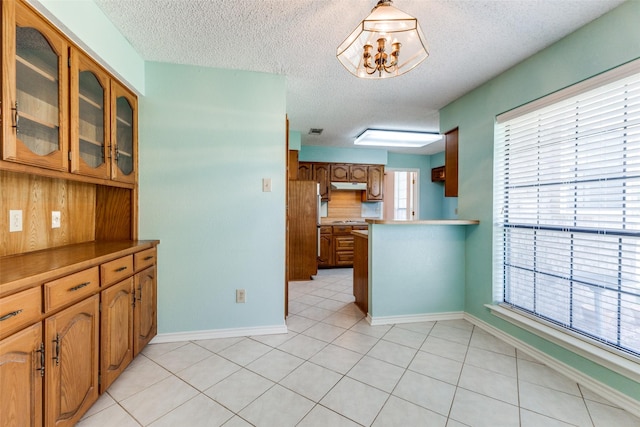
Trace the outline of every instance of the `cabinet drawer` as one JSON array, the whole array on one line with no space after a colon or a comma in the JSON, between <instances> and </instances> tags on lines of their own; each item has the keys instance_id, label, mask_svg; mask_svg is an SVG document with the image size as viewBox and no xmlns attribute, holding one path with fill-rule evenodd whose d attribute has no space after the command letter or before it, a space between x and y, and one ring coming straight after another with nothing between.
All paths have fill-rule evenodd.
<instances>
[{"instance_id":1,"label":"cabinet drawer","mask_svg":"<svg viewBox=\"0 0 640 427\"><path fill-rule=\"evenodd\" d=\"M42 312L41 289L39 286L0 299L0 339L1 339L17 331L26 326L39 320Z\"/></svg>"},{"instance_id":2,"label":"cabinet drawer","mask_svg":"<svg viewBox=\"0 0 640 427\"><path fill-rule=\"evenodd\" d=\"M368 225L355 225L351 227L353 228L351 229L355 230L368 230Z\"/></svg>"},{"instance_id":3,"label":"cabinet drawer","mask_svg":"<svg viewBox=\"0 0 640 427\"><path fill-rule=\"evenodd\" d=\"M140 271L146 268L155 264L156 260L156 248L151 248L134 254L134 263L135 271Z\"/></svg>"},{"instance_id":4,"label":"cabinet drawer","mask_svg":"<svg viewBox=\"0 0 640 427\"><path fill-rule=\"evenodd\" d=\"M337 265L352 265L353 263L354 256L353 251L349 251L345 252L336 252L335 257L336 258L335 263Z\"/></svg>"},{"instance_id":5,"label":"cabinet drawer","mask_svg":"<svg viewBox=\"0 0 640 427\"><path fill-rule=\"evenodd\" d=\"M350 234L350 233L352 230L352 226L348 225L342 225L338 226L334 225L333 228L333 234Z\"/></svg>"},{"instance_id":6,"label":"cabinet drawer","mask_svg":"<svg viewBox=\"0 0 640 427\"><path fill-rule=\"evenodd\" d=\"M47 312L62 307L92 294L99 289L99 271L97 266L44 284L44 290L45 312Z\"/></svg>"},{"instance_id":7,"label":"cabinet drawer","mask_svg":"<svg viewBox=\"0 0 640 427\"><path fill-rule=\"evenodd\" d=\"M133 274L133 255L129 255L101 265L100 268L101 286L104 287L117 282Z\"/></svg>"},{"instance_id":8,"label":"cabinet drawer","mask_svg":"<svg viewBox=\"0 0 640 427\"><path fill-rule=\"evenodd\" d=\"M320 233L323 234L331 234L332 232L332 226L320 226Z\"/></svg>"},{"instance_id":9,"label":"cabinet drawer","mask_svg":"<svg viewBox=\"0 0 640 427\"><path fill-rule=\"evenodd\" d=\"M338 251L350 250L352 251L354 247L354 237L352 236L335 236L334 239L335 250Z\"/></svg>"}]
</instances>

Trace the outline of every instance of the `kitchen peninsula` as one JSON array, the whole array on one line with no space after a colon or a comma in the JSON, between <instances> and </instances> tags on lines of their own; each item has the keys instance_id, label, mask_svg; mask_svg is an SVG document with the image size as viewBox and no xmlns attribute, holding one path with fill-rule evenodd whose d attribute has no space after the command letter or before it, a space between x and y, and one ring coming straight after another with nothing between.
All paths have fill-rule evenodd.
<instances>
[{"instance_id":1,"label":"kitchen peninsula","mask_svg":"<svg viewBox=\"0 0 640 427\"><path fill-rule=\"evenodd\" d=\"M480 223L476 220L421 220L417 221L375 220L367 219L368 231L352 231L355 238L354 271L354 294L357 304L367 315L367 319L372 325L461 318L464 308L465 262L465 241L467 232L474 232L469 227Z\"/></svg>"}]
</instances>

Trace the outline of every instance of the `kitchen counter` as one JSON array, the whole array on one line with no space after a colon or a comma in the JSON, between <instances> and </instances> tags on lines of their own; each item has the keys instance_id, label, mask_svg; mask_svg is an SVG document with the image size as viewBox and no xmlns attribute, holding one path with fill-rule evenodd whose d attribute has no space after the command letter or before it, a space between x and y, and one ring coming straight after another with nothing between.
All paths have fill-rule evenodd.
<instances>
[{"instance_id":1,"label":"kitchen counter","mask_svg":"<svg viewBox=\"0 0 640 427\"><path fill-rule=\"evenodd\" d=\"M353 231L356 245L354 256L354 294L357 305L367 314L367 319L372 325L454 319L462 318L464 311L465 269L465 249L467 233L474 233L478 220L431 220L407 221L368 219L368 232ZM367 302L358 302L365 297Z\"/></svg>"},{"instance_id":2,"label":"kitchen counter","mask_svg":"<svg viewBox=\"0 0 640 427\"><path fill-rule=\"evenodd\" d=\"M405 225L409 226L420 225L475 225L479 224L479 220L456 220L458 219L450 220L393 220L371 219L367 219L365 223L372 224L399 225Z\"/></svg>"}]
</instances>

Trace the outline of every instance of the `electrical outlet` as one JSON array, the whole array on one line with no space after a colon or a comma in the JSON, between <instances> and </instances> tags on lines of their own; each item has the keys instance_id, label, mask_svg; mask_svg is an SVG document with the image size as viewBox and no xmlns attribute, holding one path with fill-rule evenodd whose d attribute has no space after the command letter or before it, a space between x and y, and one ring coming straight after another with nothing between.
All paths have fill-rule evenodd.
<instances>
[{"instance_id":1,"label":"electrical outlet","mask_svg":"<svg viewBox=\"0 0 640 427\"><path fill-rule=\"evenodd\" d=\"M52 211L52 217L51 228L60 228L61 226L61 215L60 211Z\"/></svg>"},{"instance_id":2,"label":"electrical outlet","mask_svg":"<svg viewBox=\"0 0 640 427\"><path fill-rule=\"evenodd\" d=\"M22 210L10 210L9 213L9 232L18 232L22 231Z\"/></svg>"},{"instance_id":3,"label":"electrical outlet","mask_svg":"<svg viewBox=\"0 0 640 427\"><path fill-rule=\"evenodd\" d=\"M236 303L245 303L246 301L246 293L245 289L237 289L236 292Z\"/></svg>"}]
</instances>

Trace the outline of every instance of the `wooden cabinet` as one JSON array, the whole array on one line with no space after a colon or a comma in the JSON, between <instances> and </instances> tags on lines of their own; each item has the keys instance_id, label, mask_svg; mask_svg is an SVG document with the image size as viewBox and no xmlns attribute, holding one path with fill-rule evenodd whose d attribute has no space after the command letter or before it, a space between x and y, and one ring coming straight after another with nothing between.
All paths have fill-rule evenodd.
<instances>
[{"instance_id":1,"label":"wooden cabinet","mask_svg":"<svg viewBox=\"0 0 640 427\"><path fill-rule=\"evenodd\" d=\"M134 333L133 329L135 297L133 293L133 278L129 278L106 289L101 292L101 345L100 370L101 374L100 393L104 392L131 362L134 356Z\"/></svg>"},{"instance_id":2,"label":"wooden cabinet","mask_svg":"<svg viewBox=\"0 0 640 427\"><path fill-rule=\"evenodd\" d=\"M13 257L0 257L0 393L0 426L74 426L97 398L118 376L142 348L156 333L156 241L92 242L24 254L18 264ZM112 271L127 265L127 276L116 283ZM105 271L100 282L100 271Z\"/></svg>"},{"instance_id":3,"label":"wooden cabinet","mask_svg":"<svg viewBox=\"0 0 640 427\"><path fill-rule=\"evenodd\" d=\"M136 179L135 171L137 163L137 98L129 91L115 81L111 81L111 106L112 110L111 119L111 139L113 160L111 163L111 175L113 180L130 183L135 183Z\"/></svg>"},{"instance_id":4,"label":"wooden cabinet","mask_svg":"<svg viewBox=\"0 0 640 427\"><path fill-rule=\"evenodd\" d=\"M367 180L367 190L365 196L367 201L383 201L384 173L384 166L380 165L374 165L368 167Z\"/></svg>"},{"instance_id":5,"label":"wooden cabinet","mask_svg":"<svg viewBox=\"0 0 640 427\"><path fill-rule=\"evenodd\" d=\"M333 235L334 255L334 265L340 267L352 266L353 262L353 250L354 238L351 234L352 226L347 225L332 226Z\"/></svg>"},{"instance_id":6,"label":"wooden cabinet","mask_svg":"<svg viewBox=\"0 0 640 427\"><path fill-rule=\"evenodd\" d=\"M333 245L332 226L320 226L320 255L318 258L318 267L328 267L334 265L334 252Z\"/></svg>"},{"instance_id":7,"label":"wooden cabinet","mask_svg":"<svg viewBox=\"0 0 640 427\"><path fill-rule=\"evenodd\" d=\"M445 197L458 197L458 127L444 134L445 136Z\"/></svg>"},{"instance_id":8,"label":"wooden cabinet","mask_svg":"<svg viewBox=\"0 0 640 427\"><path fill-rule=\"evenodd\" d=\"M302 180L315 180L315 178L313 174L313 163L307 162L299 162L298 165L298 174L297 179Z\"/></svg>"},{"instance_id":9,"label":"wooden cabinet","mask_svg":"<svg viewBox=\"0 0 640 427\"><path fill-rule=\"evenodd\" d=\"M134 356L139 354L144 347L157 333L157 315L156 311L157 303L157 293L156 270L156 266L151 266L136 274L134 278L134 295L135 299L133 336L134 340Z\"/></svg>"},{"instance_id":10,"label":"wooden cabinet","mask_svg":"<svg viewBox=\"0 0 640 427\"><path fill-rule=\"evenodd\" d=\"M368 236L356 235L358 236L354 236L354 250L353 273L353 292L355 299L355 303L365 315L368 314Z\"/></svg>"},{"instance_id":11,"label":"wooden cabinet","mask_svg":"<svg viewBox=\"0 0 640 427\"><path fill-rule=\"evenodd\" d=\"M322 202L330 200L330 164L326 163L314 163L313 168L314 178L319 184L319 189Z\"/></svg>"},{"instance_id":12,"label":"wooden cabinet","mask_svg":"<svg viewBox=\"0 0 640 427\"><path fill-rule=\"evenodd\" d=\"M334 182L359 182L363 183L367 182L367 177L368 169L367 165L353 164L331 164L330 168L331 174L330 180Z\"/></svg>"},{"instance_id":13,"label":"wooden cabinet","mask_svg":"<svg viewBox=\"0 0 640 427\"><path fill-rule=\"evenodd\" d=\"M68 114L68 43L52 26L21 2L2 1L2 54L3 62L2 85L2 159L62 171L68 170L68 136L67 132Z\"/></svg>"},{"instance_id":14,"label":"wooden cabinet","mask_svg":"<svg viewBox=\"0 0 640 427\"><path fill-rule=\"evenodd\" d=\"M42 426L43 402L43 380L45 359L42 335L42 324L39 322L0 341L0 385L2 398L0 398L0 425L4 427L35 427Z\"/></svg>"},{"instance_id":15,"label":"wooden cabinet","mask_svg":"<svg viewBox=\"0 0 640 427\"><path fill-rule=\"evenodd\" d=\"M441 167L432 168L431 175L431 181L434 182L444 182L445 180L445 167L443 166L439 166Z\"/></svg>"},{"instance_id":16,"label":"wooden cabinet","mask_svg":"<svg viewBox=\"0 0 640 427\"><path fill-rule=\"evenodd\" d=\"M109 151L110 89L110 80L107 74L88 57L76 49L72 49L70 55L71 72L70 77L70 110L71 124L70 128L71 162L71 172L106 179L110 179L110 162L111 156Z\"/></svg>"},{"instance_id":17,"label":"wooden cabinet","mask_svg":"<svg viewBox=\"0 0 640 427\"><path fill-rule=\"evenodd\" d=\"M330 163L299 162L298 167L298 180L310 181L309 180L315 181L320 184L319 189L322 201L328 201L330 198Z\"/></svg>"},{"instance_id":18,"label":"wooden cabinet","mask_svg":"<svg viewBox=\"0 0 640 427\"><path fill-rule=\"evenodd\" d=\"M45 426L74 426L86 411L98 399L99 345L99 296L95 295L45 319Z\"/></svg>"},{"instance_id":19,"label":"wooden cabinet","mask_svg":"<svg viewBox=\"0 0 640 427\"><path fill-rule=\"evenodd\" d=\"M312 275L317 273L318 240L317 225L317 185L315 181L289 180L287 211L287 248L288 280L310 280Z\"/></svg>"},{"instance_id":20,"label":"wooden cabinet","mask_svg":"<svg viewBox=\"0 0 640 427\"><path fill-rule=\"evenodd\" d=\"M137 97L120 84L103 68L96 63L26 3L19 0L2 1L3 36L2 43L3 72L2 77L2 116L10 119L2 121L2 160L58 171L74 179L82 180L87 177L130 184L136 183L137 151Z\"/></svg>"}]
</instances>

